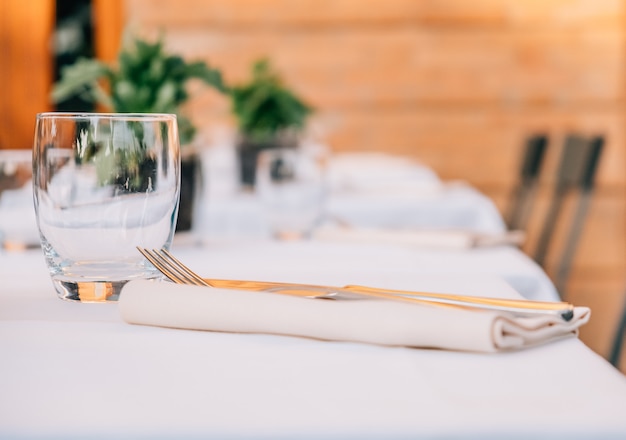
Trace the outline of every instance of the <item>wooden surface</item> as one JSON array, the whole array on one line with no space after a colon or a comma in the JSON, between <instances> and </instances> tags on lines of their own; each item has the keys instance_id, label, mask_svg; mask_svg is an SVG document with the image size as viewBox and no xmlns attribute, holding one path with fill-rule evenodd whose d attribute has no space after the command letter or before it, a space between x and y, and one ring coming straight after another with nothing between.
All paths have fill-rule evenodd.
<instances>
[{"instance_id":1,"label":"wooden surface","mask_svg":"<svg viewBox=\"0 0 626 440\"><path fill-rule=\"evenodd\" d=\"M123 0L92 0L92 22L94 30L94 52L99 59L109 62L114 62L117 58L117 56L123 37L125 21L125 10L123 6Z\"/></svg>"},{"instance_id":2,"label":"wooden surface","mask_svg":"<svg viewBox=\"0 0 626 440\"><path fill-rule=\"evenodd\" d=\"M47 0L20 1L16 0L0 0L0 84L3 88L0 92L0 149L13 149L32 148L35 119L36 113L52 109L48 97L52 81L52 44L51 37L54 24L54 2Z\"/></svg>"}]
</instances>

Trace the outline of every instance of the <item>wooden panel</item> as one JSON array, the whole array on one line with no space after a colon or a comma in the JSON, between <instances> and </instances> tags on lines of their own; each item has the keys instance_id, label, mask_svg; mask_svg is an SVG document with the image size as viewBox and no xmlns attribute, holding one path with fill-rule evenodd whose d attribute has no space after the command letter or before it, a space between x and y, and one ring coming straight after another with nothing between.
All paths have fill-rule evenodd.
<instances>
[{"instance_id":1,"label":"wooden panel","mask_svg":"<svg viewBox=\"0 0 626 440\"><path fill-rule=\"evenodd\" d=\"M269 55L291 85L320 107L341 108L369 105L436 105L493 103L505 106L517 106L526 104L587 105L596 101L615 101L622 98L622 80L624 73L621 55L624 50L622 31L615 30L572 36L547 31L533 33L487 32L479 30L458 31L441 34L433 31L413 29L381 30L375 29L342 33L297 32L286 36L278 30L221 33L210 29L199 31L180 31L170 33L167 40L168 47L192 59L202 59L221 68L230 81L239 81L245 76L253 59Z\"/></svg>"},{"instance_id":2,"label":"wooden panel","mask_svg":"<svg viewBox=\"0 0 626 440\"><path fill-rule=\"evenodd\" d=\"M605 0L589 0L585 1L567 0L526 0L522 2L515 0L483 0L470 2L461 0L437 0L424 2L421 12L422 22L439 25L460 26L501 26L511 28L527 27L534 28L542 27L554 29L568 29L592 26L606 27L611 26L623 26L624 6L621 1Z\"/></svg>"},{"instance_id":3,"label":"wooden panel","mask_svg":"<svg viewBox=\"0 0 626 440\"><path fill-rule=\"evenodd\" d=\"M504 111L493 107L449 108L443 106L435 108L366 108L358 110L321 111L316 118L318 131L335 151L377 151L411 155L433 167L443 179L466 179L483 189L496 190L498 186L508 190L516 181L523 140L528 132L546 131L551 137L545 165L547 184L553 180L550 170L556 169L565 133L572 130L587 134L605 133L607 137L607 144L600 166L598 180L600 186L626 185L624 137L624 112L618 110L569 112L542 108L530 108L517 111ZM227 122L228 103L212 91L207 91L189 107L197 124L205 127L223 125Z\"/></svg>"},{"instance_id":4,"label":"wooden panel","mask_svg":"<svg viewBox=\"0 0 626 440\"><path fill-rule=\"evenodd\" d=\"M419 2L412 0L391 0L385 3L385 7L376 7L372 1L350 0L337 1L329 0L305 0L296 2L291 0L237 0L228 2L213 0L186 0L184 9L180 7L180 3L175 3L164 0L127 0L129 16L141 17L141 23L153 26L235 26L298 26L316 24L375 22L393 22L411 20L416 16Z\"/></svg>"},{"instance_id":5,"label":"wooden panel","mask_svg":"<svg viewBox=\"0 0 626 440\"><path fill-rule=\"evenodd\" d=\"M608 134L610 141L610 158L600 174L601 182L624 182L621 118L624 50L623 31L619 22L608 18L621 17L623 2L524 2L488 1L472 2L471 8L461 1L417 2L392 1L372 13L370 8L359 8L349 1L334 2L332 8L313 8L312 17L331 26L323 31L306 28L225 28L195 24L199 16L230 23L269 16L288 22L302 20L302 3L265 0L258 2L185 2L186 8L163 4L163 8L143 8L141 0L126 0L130 10L144 25L144 32L155 34L169 24L168 47L190 58L202 58L221 68L231 82L246 77L251 60L268 54L287 81L317 108L319 119L331 121L329 141L336 150L384 150L415 155L432 166L445 178L465 178L480 186L511 185L524 136L530 130L545 130L558 137L568 130ZM508 17L505 25L494 30L479 23L471 28L378 27L371 24L408 17L439 17L456 23L462 16L467 22L477 19L475 14ZM189 106L200 125L216 119L215 109L227 110L227 106L212 94ZM554 24L577 23L575 31L556 32ZM475 164L471 156L470 152L482 160Z\"/></svg>"},{"instance_id":6,"label":"wooden panel","mask_svg":"<svg viewBox=\"0 0 626 440\"><path fill-rule=\"evenodd\" d=\"M599 273L603 270L618 270L626 266L626 227L626 205L623 198L616 196L615 191L599 189L595 191L591 205L589 209L573 263L573 271L583 273L587 270L589 274ZM579 199L573 194L565 202L551 243L546 262L546 270L550 276L555 274L562 255L564 243L569 236L572 219ZM552 201L552 187L546 187L540 190L538 199L534 207L528 239L524 248L530 255L534 255L537 245L538 236L544 221L548 206ZM626 274L623 281L626 282Z\"/></svg>"},{"instance_id":7,"label":"wooden panel","mask_svg":"<svg viewBox=\"0 0 626 440\"><path fill-rule=\"evenodd\" d=\"M581 274L579 270L573 274L570 291L568 299L574 303L590 307L592 311L590 322L581 329L580 338L595 351L604 356L608 356L612 346L619 315L623 309L623 305L626 300L626 282L623 271L614 272L608 271L598 272L594 274L587 272ZM622 369L626 374L626 352L622 351Z\"/></svg>"},{"instance_id":8,"label":"wooden panel","mask_svg":"<svg viewBox=\"0 0 626 440\"><path fill-rule=\"evenodd\" d=\"M516 27L523 26L557 28L568 28L592 25L605 27L610 26L621 26L624 12L622 2L610 0L578 1L566 0L524 0L482 0L478 1L456 0L419 1L411 0L313 0L232 0L227 2L220 0L191 0L173 2L166 0L127 0L129 17L141 17L141 23L153 26L198 26L217 27L318 26L399 25L399 24L465 27Z\"/></svg>"},{"instance_id":9,"label":"wooden panel","mask_svg":"<svg viewBox=\"0 0 626 440\"><path fill-rule=\"evenodd\" d=\"M54 21L54 2L50 0L36 0L25 2L2 0L0 4L0 81L3 89L0 95L0 149L32 149L34 126L36 113L51 110L49 95L52 78L51 34Z\"/></svg>"},{"instance_id":10,"label":"wooden panel","mask_svg":"<svg viewBox=\"0 0 626 440\"><path fill-rule=\"evenodd\" d=\"M99 59L107 61L113 61L117 59L117 55L120 47L125 20L123 0L92 0L92 13L93 17L95 54Z\"/></svg>"}]
</instances>

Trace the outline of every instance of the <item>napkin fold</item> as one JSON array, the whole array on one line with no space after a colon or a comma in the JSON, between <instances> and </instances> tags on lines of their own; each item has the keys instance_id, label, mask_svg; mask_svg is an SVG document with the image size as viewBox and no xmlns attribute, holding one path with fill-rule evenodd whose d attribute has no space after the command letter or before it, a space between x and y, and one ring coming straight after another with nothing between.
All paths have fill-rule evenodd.
<instances>
[{"instance_id":1,"label":"napkin fold","mask_svg":"<svg viewBox=\"0 0 626 440\"><path fill-rule=\"evenodd\" d=\"M525 239L525 233L521 231L508 231L500 233L484 233L472 231L451 229L390 229L376 228L323 226L313 233L315 239L327 241L354 242L421 247L425 248L464 249L508 245L521 245Z\"/></svg>"},{"instance_id":2,"label":"napkin fold","mask_svg":"<svg viewBox=\"0 0 626 440\"><path fill-rule=\"evenodd\" d=\"M520 317L509 314L439 305L425 305L374 299L352 300L326 300L295 297L272 293L219 289L175 284L167 282L136 280L130 282L124 287L119 300L119 309L122 317L127 323L174 328L223 332L276 334L334 341L346 341L381 345L447 349L480 352L494 352L527 347L567 337L577 336L579 327L586 323L590 316L590 309L576 306L573 319L567 322L556 316Z\"/></svg>"},{"instance_id":3,"label":"napkin fold","mask_svg":"<svg viewBox=\"0 0 626 440\"><path fill-rule=\"evenodd\" d=\"M433 170L409 157L400 156L377 152L351 152L332 155L328 164L328 178L330 187L333 192L364 193L378 193L399 192L407 194L414 192L418 194L424 193L429 194L440 191L442 187L441 181Z\"/></svg>"}]
</instances>

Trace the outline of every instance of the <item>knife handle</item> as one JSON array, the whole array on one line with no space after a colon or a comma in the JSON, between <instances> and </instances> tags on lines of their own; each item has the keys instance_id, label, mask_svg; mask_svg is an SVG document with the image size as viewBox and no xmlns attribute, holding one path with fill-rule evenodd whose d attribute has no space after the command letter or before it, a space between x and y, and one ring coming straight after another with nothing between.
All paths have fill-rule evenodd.
<instances>
[{"instance_id":1,"label":"knife handle","mask_svg":"<svg viewBox=\"0 0 626 440\"><path fill-rule=\"evenodd\" d=\"M340 287L290 283L231 280L205 279L212 286L218 288L234 289L271 292L311 298L354 298L364 296L400 301L424 304L434 304L456 307L466 307L498 311L503 311L523 315L533 316L546 314L560 316L567 321L571 320L573 316L573 305L563 302L547 302L523 300L489 298L463 295L420 292L375 288L363 286L351 285Z\"/></svg>"}]
</instances>

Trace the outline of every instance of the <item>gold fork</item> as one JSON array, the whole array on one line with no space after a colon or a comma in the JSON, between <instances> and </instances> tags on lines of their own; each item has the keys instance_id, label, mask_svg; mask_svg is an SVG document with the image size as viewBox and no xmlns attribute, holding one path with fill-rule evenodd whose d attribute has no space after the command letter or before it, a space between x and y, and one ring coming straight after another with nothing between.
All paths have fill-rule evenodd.
<instances>
[{"instance_id":1,"label":"gold fork","mask_svg":"<svg viewBox=\"0 0 626 440\"><path fill-rule=\"evenodd\" d=\"M461 295L384 289L352 285L341 287L291 283L232 280L202 278L165 249L158 250L154 249L150 250L138 247L139 252L163 274L174 283L219 288L271 292L290 295L325 299L371 297L424 304L434 304L458 307L465 307L503 311L524 315L538 315L545 314L561 316L565 321L572 320L574 305L564 302L550 302L487 298Z\"/></svg>"}]
</instances>

